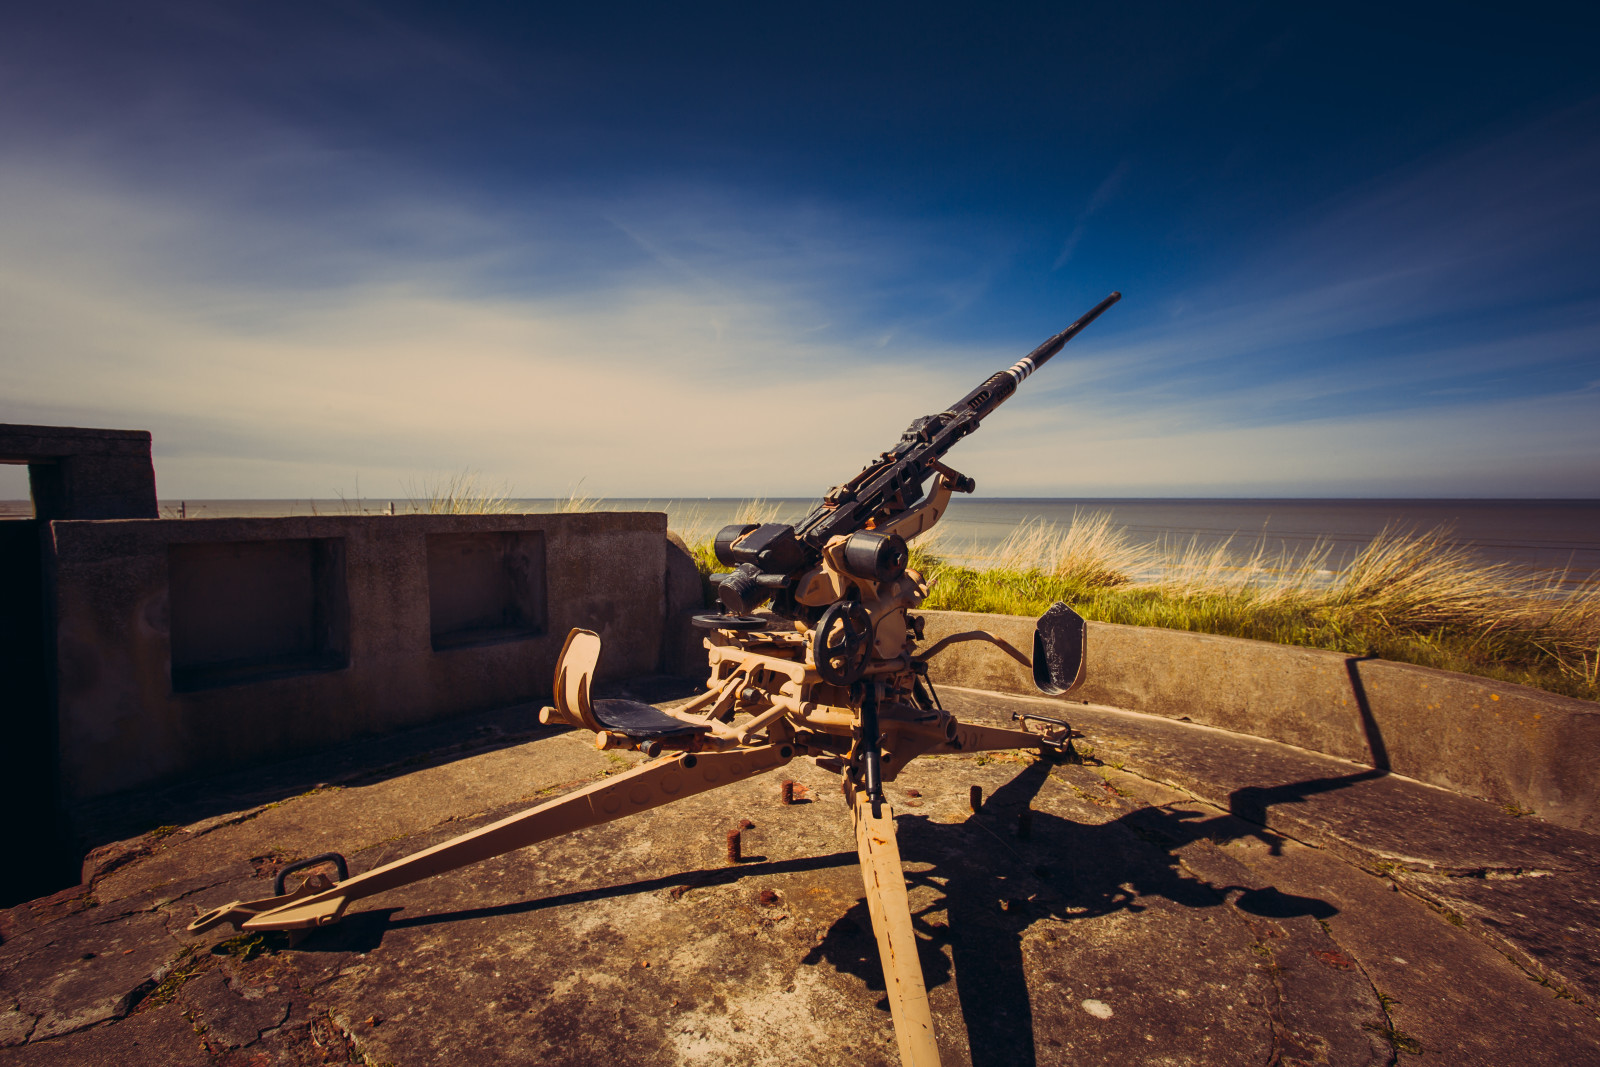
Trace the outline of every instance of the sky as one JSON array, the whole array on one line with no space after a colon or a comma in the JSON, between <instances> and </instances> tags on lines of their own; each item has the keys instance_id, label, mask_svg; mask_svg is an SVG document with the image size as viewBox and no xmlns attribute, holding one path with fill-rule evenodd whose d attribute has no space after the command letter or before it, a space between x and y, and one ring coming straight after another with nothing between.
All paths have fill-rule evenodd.
<instances>
[{"instance_id":1,"label":"sky","mask_svg":"<svg viewBox=\"0 0 1600 1067\"><path fill-rule=\"evenodd\" d=\"M949 456L989 496L1600 497L1600 16L1580 6L1127 3L778 5L65 2L0 10L0 422L150 429L162 498L391 497L465 469L519 497L811 497L853 474L916 417L943 409L1114 290L1125 296Z\"/></svg>"}]
</instances>

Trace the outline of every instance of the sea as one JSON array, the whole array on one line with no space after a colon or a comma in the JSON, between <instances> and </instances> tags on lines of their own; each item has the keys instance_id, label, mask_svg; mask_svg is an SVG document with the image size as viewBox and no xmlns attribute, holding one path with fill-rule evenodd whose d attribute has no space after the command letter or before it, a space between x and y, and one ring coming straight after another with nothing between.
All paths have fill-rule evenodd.
<instances>
[{"instance_id":1,"label":"sea","mask_svg":"<svg viewBox=\"0 0 1600 1067\"><path fill-rule=\"evenodd\" d=\"M938 528L938 552L945 557L982 564L1019 527L1037 522L1065 526L1077 518L1103 515L1132 541L1172 551L1191 545L1208 550L1220 546L1241 560L1262 549L1269 558L1302 558L1307 552L1326 550L1328 568L1337 569L1383 532L1411 534L1441 531L1487 563L1502 564L1532 583L1556 582L1568 588L1600 579L1600 499L1361 499L955 498ZM752 500L713 498L591 500L586 506L609 510L665 511L670 527L694 542L743 516L788 523L800 519L817 501L813 498ZM197 518L406 513L414 507L408 500L171 500L160 503L163 516ZM528 498L509 501L510 510L539 514L571 505L568 500ZM0 517L31 515L28 501L0 502Z\"/></svg>"}]
</instances>

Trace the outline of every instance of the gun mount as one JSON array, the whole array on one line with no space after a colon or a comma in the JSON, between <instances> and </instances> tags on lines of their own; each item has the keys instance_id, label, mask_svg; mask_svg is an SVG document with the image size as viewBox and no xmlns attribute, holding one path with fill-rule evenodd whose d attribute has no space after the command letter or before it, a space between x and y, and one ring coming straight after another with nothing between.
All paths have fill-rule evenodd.
<instances>
[{"instance_id":1,"label":"gun mount","mask_svg":"<svg viewBox=\"0 0 1600 1067\"><path fill-rule=\"evenodd\" d=\"M935 526L955 492L972 492L974 481L944 465L943 456L1016 390L1019 384L1121 296L1114 292L1072 325L944 411L914 421L896 444L826 496L800 523L726 526L714 539L715 556L732 570L717 583L722 611L694 617L705 632L710 671L705 692L670 711L628 700L592 700L589 687L602 647L597 632L572 629L558 659L551 706L540 711L540 721L591 730L599 748L635 748L651 759L631 769L363 874L334 881L317 874L289 893L226 905L198 917L188 928L197 933L226 922L246 931L302 931L338 922L354 901L520 848L761 774L803 756L838 774L852 812L868 905L881 956L902 1063L925 1067L939 1062L890 808L881 788L919 755L1033 748L1056 758L1071 758L1074 731L1064 719L1026 715L1017 730L961 722L942 707L928 675L928 660L956 641L987 640L1031 668L1040 691L1060 696L1082 681L1085 622L1058 602L1037 622L1032 657L982 630L952 635L919 652L921 620L910 615L930 591L922 575L908 566L908 541ZM770 601L771 614L752 614Z\"/></svg>"}]
</instances>

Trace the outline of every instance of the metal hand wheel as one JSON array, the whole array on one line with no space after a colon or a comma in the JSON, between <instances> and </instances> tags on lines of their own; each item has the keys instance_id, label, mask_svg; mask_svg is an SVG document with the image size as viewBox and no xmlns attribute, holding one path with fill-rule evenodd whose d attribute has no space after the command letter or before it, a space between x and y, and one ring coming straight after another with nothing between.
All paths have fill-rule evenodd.
<instances>
[{"instance_id":1,"label":"metal hand wheel","mask_svg":"<svg viewBox=\"0 0 1600 1067\"><path fill-rule=\"evenodd\" d=\"M862 676L871 653L873 642L871 618L858 601L841 601L828 609L816 625L812 649L817 672L824 681L841 686L849 686Z\"/></svg>"},{"instance_id":2,"label":"metal hand wheel","mask_svg":"<svg viewBox=\"0 0 1600 1067\"><path fill-rule=\"evenodd\" d=\"M753 631L766 629L773 625L774 620L769 617L705 613L692 616L690 621L694 627L708 629L723 629L745 631Z\"/></svg>"}]
</instances>

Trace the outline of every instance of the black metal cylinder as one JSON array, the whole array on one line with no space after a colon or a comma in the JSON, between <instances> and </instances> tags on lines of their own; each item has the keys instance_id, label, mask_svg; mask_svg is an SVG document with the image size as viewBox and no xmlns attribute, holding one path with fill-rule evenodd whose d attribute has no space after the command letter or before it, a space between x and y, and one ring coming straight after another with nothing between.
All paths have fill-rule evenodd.
<instances>
[{"instance_id":1,"label":"black metal cylinder","mask_svg":"<svg viewBox=\"0 0 1600 1067\"><path fill-rule=\"evenodd\" d=\"M758 528L757 524L736 524L723 527L714 538L713 547L716 558L725 565L731 567L745 561L733 555L731 551L733 544L743 537Z\"/></svg>"},{"instance_id":2,"label":"black metal cylinder","mask_svg":"<svg viewBox=\"0 0 1600 1067\"><path fill-rule=\"evenodd\" d=\"M904 572L908 558L908 548L904 539L894 534L885 534L874 531L860 531L851 535L845 544L842 555L844 569L854 577L877 582L892 581Z\"/></svg>"},{"instance_id":3,"label":"black metal cylinder","mask_svg":"<svg viewBox=\"0 0 1600 1067\"><path fill-rule=\"evenodd\" d=\"M761 572L755 565L746 563L738 566L732 573L728 574L718 586L718 599L726 608L729 613L736 615L748 615L772 596L772 589L760 584L757 580Z\"/></svg>"}]
</instances>

